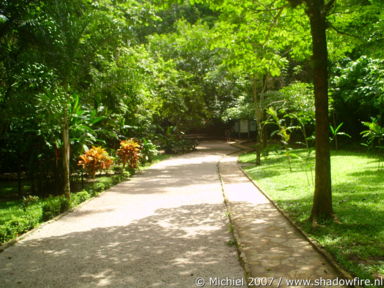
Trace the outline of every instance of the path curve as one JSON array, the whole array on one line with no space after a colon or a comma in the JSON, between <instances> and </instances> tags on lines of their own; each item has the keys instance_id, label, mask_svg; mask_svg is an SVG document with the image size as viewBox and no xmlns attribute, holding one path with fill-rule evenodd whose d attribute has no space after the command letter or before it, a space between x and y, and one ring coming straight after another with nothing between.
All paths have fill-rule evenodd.
<instances>
[{"instance_id":1,"label":"path curve","mask_svg":"<svg viewBox=\"0 0 384 288\"><path fill-rule=\"evenodd\" d=\"M13 246L0 253L0 287L56 288L65 287L75 288L102 287L146 288L150 287L179 288L196 287L194 282L197 277L242 278L244 273L238 261L236 249L226 244L231 240L217 167L218 162L222 156L235 149L222 142L206 142L199 146L198 151L169 159L159 163L128 181L119 184L79 208L56 221L44 225Z\"/></svg>"}]
</instances>

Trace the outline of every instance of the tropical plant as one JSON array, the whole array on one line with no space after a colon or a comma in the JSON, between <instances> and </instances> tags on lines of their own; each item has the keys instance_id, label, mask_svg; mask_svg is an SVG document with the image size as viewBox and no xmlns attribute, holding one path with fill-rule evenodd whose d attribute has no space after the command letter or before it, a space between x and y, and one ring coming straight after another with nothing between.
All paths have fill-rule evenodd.
<instances>
[{"instance_id":1,"label":"tropical plant","mask_svg":"<svg viewBox=\"0 0 384 288\"><path fill-rule=\"evenodd\" d=\"M364 146L370 147L371 148L375 147L380 146L382 142L384 139L384 127L382 127L379 123L378 119L374 117L371 117L371 122L363 121L362 124L368 128L368 129L361 132L362 138L366 138L366 142Z\"/></svg>"},{"instance_id":2,"label":"tropical plant","mask_svg":"<svg viewBox=\"0 0 384 288\"><path fill-rule=\"evenodd\" d=\"M330 127L330 142L335 142L335 149L338 150L338 136L344 136L350 138L351 138L351 134L350 136L348 133L340 131L344 123L342 121L336 128L332 125L328 126Z\"/></svg>"},{"instance_id":3,"label":"tropical plant","mask_svg":"<svg viewBox=\"0 0 384 288\"><path fill-rule=\"evenodd\" d=\"M298 126L288 125L287 124L287 119L289 119L289 115L285 115L281 118L279 118L278 113L274 108L270 107L267 109L267 113L270 117L270 119L265 123L274 124L277 126L277 129L272 132L270 136L277 135L280 137L280 141L285 149L285 153L288 158L289 166L290 171L292 171L291 160L292 156L297 156L291 152L292 150L289 146L289 142L291 138L291 135L292 131L299 128Z\"/></svg>"},{"instance_id":4,"label":"tropical plant","mask_svg":"<svg viewBox=\"0 0 384 288\"><path fill-rule=\"evenodd\" d=\"M136 140L132 139L127 139L129 140L124 140L120 142L120 147L117 151L118 156L122 162L123 166L124 169L127 164L128 164L128 166L132 171L138 167L138 165L140 157L140 149L141 151L140 145Z\"/></svg>"},{"instance_id":5,"label":"tropical plant","mask_svg":"<svg viewBox=\"0 0 384 288\"><path fill-rule=\"evenodd\" d=\"M108 153L104 148L100 147L96 147L94 146L83 154L84 155L80 155L80 159L78 163L79 166L86 170L87 174L93 178L94 178L97 171L108 169L112 164L113 162L112 158L110 157Z\"/></svg>"},{"instance_id":6,"label":"tropical plant","mask_svg":"<svg viewBox=\"0 0 384 288\"><path fill-rule=\"evenodd\" d=\"M143 164L149 162L151 162L155 156L157 156L159 152L158 150L158 146L153 143L152 142L152 141L147 139L143 139L140 146L141 148L140 154L141 156L141 161Z\"/></svg>"},{"instance_id":7,"label":"tropical plant","mask_svg":"<svg viewBox=\"0 0 384 288\"><path fill-rule=\"evenodd\" d=\"M70 114L70 141L72 146L72 150L88 150L90 146L102 141L97 138L98 128L97 130L95 125L106 118L97 114L104 108L101 106L98 110L90 108L84 105L83 108L80 102L80 97L76 93L73 97L70 107L69 116ZM72 153L76 154L75 151Z\"/></svg>"},{"instance_id":8,"label":"tropical plant","mask_svg":"<svg viewBox=\"0 0 384 288\"><path fill-rule=\"evenodd\" d=\"M384 149L384 147L382 143L384 139L384 127L382 127L379 123L378 119L374 117L371 117L371 122L363 121L362 124L368 128L368 129L361 132L362 137L366 139L366 142L361 144L369 149L373 149L374 148L382 150ZM383 155L380 155L378 164L378 168L379 170L382 164L383 157Z\"/></svg>"},{"instance_id":9,"label":"tropical plant","mask_svg":"<svg viewBox=\"0 0 384 288\"><path fill-rule=\"evenodd\" d=\"M289 85L280 89L278 95L277 94L278 99L271 99L275 102L270 104L274 106L280 107L288 112L286 116L298 122L301 131L303 136L304 143L308 151L309 148L309 142L313 137L307 132L308 128L312 129L314 126L315 112L313 94L313 85L307 83L299 82L294 82Z\"/></svg>"}]
</instances>

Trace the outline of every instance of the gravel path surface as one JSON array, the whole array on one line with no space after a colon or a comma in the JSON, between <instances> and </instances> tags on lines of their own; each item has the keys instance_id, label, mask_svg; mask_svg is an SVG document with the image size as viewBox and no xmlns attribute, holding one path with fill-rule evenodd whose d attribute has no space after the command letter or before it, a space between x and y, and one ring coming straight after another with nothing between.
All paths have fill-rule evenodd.
<instances>
[{"instance_id":1,"label":"gravel path surface","mask_svg":"<svg viewBox=\"0 0 384 288\"><path fill-rule=\"evenodd\" d=\"M231 237L228 231L228 222L225 212L221 187L217 171L217 163L224 154L232 151L228 145L220 142L207 142L202 144L197 152L175 157L157 164L129 181L120 184L87 203L80 208L56 221L44 225L13 246L0 253L0 287L8 288L17 287L39 288L48 287L56 288L65 287L110 287L139 288L143 287L178 288L196 287L194 282L197 277L242 278L243 271L238 261L236 250L227 244Z\"/></svg>"}]
</instances>

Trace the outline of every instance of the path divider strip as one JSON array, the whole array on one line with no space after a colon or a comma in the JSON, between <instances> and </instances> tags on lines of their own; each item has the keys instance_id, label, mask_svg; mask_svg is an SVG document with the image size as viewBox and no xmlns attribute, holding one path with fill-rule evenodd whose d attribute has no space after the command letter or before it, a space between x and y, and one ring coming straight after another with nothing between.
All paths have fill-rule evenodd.
<instances>
[{"instance_id":1,"label":"path divider strip","mask_svg":"<svg viewBox=\"0 0 384 288\"><path fill-rule=\"evenodd\" d=\"M251 275L251 271L245 254L242 248L242 241L239 235L238 230L232 218L232 211L231 209L229 200L225 192L224 184L222 176L220 170L220 164L221 160L225 158L227 156L223 156L218 162L217 165L216 165L221 186L223 198L224 198L224 205L226 206L227 214L231 227L230 231L232 235L235 240L235 244L237 251L239 261L244 270L245 275L244 275L246 280ZM231 153L227 155L229 155L234 153L234 152ZM248 284L247 282L247 287L249 287ZM237 150L235 153L238 153Z\"/></svg>"}]
</instances>

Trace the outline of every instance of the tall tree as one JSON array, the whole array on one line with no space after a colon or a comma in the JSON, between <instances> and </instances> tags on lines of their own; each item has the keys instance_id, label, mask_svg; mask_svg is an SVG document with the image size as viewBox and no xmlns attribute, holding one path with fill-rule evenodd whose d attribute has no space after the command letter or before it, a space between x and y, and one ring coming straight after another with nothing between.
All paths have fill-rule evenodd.
<instances>
[{"instance_id":1,"label":"tall tree","mask_svg":"<svg viewBox=\"0 0 384 288\"><path fill-rule=\"evenodd\" d=\"M241 26L237 25L243 21L241 20L251 18L256 19L257 27L252 31L248 28L244 34L250 39L249 34L255 34L259 37L250 40L257 40L252 44L243 47L251 47L255 45L261 53L253 53L259 56L259 60L255 66L258 67L268 61L268 55L273 54L280 55L274 51L282 50L289 40L294 43L293 34L289 32L289 28L284 30L279 22L287 3L296 8L290 11L294 17L288 20L288 24L297 21L297 15L295 11L302 11L304 8L309 20L312 42L312 64L315 100L316 134L316 147L315 186L313 206L311 214L311 220L315 223L318 219L325 218L333 218L330 161L328 108L328 54L326 33L327 25L327 16L334 5L336 0L293 0L261 0L259 1L244 1L240 4L233 1L209 1L213 7L218 7L233 11L237 17L237 21L232 25L236 27L235 31L242 31ZM246 49L236 50L236 57L240 59ZM275 34L273 27L280 25ZM275 37L280 41L271 41ZM246 12L251 10L251 14ZM306 35L304 30L302 35ZM294 54L295 48L292 49Z\"/></svg>"},{"instance_id":2,"label":"tall tree","mask_svg":"<svg viewBox=\"0 0 384 288\"><path fill-rule=\"evenodd\" d=\"M327 2L324 0L288 0L295 7L301 4L305 4L306 14L309 16L312 39L312 48L313 54L312 58L313 68L313 76L315 100L315 117L316 121L315 130L316 141L315 188L311 216L311 220L315 223L320 219L329 219L333 217L332 196L330 157L329 132L328 105L328 54L326 33L327 25L327 17L336 0L330 0Z\"/></svg>"},{"instance_id":3,"label":"tall tree","mask_svg":"<svg viewBox=\"0 0 384 288\"><path fill-rule=\"evenodd\" d=\"M214 8L221 12L220 22L216 23L215 27L217 35L217 46L226 48L229 52L225 60L226 67L241 77L247 78L249 82L248 91L253 101L253 117L256 121L257 129L256 162L257 166L261 164L261 152L264 145L263 121L265 120L265 101L264 97L268 81L266 81L272 77L280 76L282 70L288 62L286 58L287 54L284 50L296 40L295 37L286 38L286 25L281 25L280 29L280 33L273 33L279 21L284 22L288 19L280 19L285 6L280 3L272 3L269 5L268 1L261 1L256 7L251 0L238 5L232 2L226 1L224 3L218 4L212 4Z\"/></svg>"},{"instance_id":4,"label":"tall tree","mask_svg":"<svg viewBox=\"0 0 384 288\"><path fill-rule=\"evenodd\" d=\"M82 104L97 102L91 100L90 86L95 82L90 71L99 69L104 59L112 61L119 58L118 47L132 45L135 41L135 25L143 23L148 15L149 6L133 1L91 1L86 0L52 1L4 1L0 5L0 53L1 57L0 64L0 109L10 114L6 121L0 120L1 139L9 139L1 136L12 132L14 119L21 119L19 109L11 109L10 104L15 103L19 106L24 106L29 109L27 114L30 120L24 125L19 127L18 139L27 142L20 135L27 131L40 141L28 141L37 151L29 155L44 155L46 159L51 159L53 154L63 162L62 174L64 193L69 198L70 154L70 146L74 141L70 139L73 135L71 103L74 95L80 96ZM34 158L29 166L33 174L37 163L42 161ZM50 147L42 152L44 144ZM33 126L27 129L27 125Z\"/></svg>"}]
</instances>

